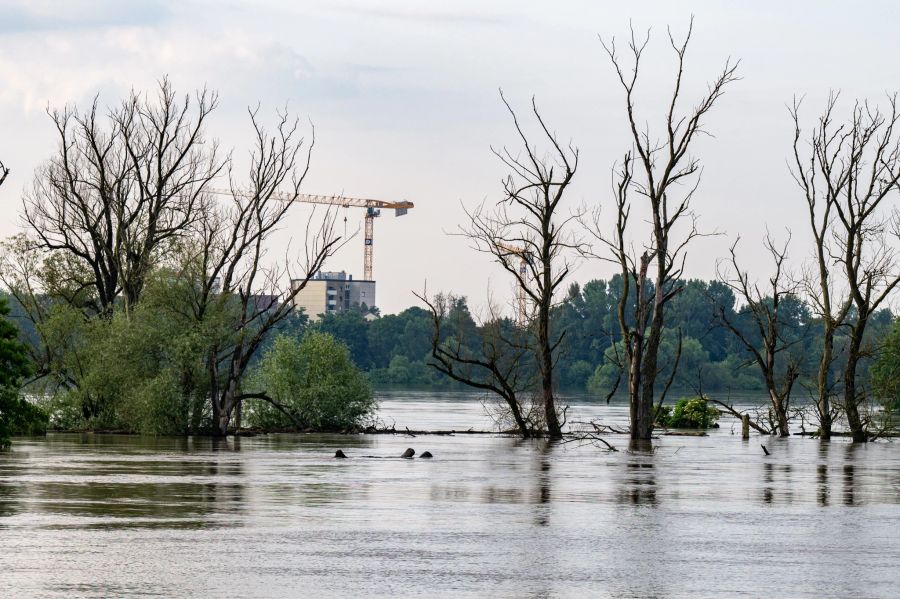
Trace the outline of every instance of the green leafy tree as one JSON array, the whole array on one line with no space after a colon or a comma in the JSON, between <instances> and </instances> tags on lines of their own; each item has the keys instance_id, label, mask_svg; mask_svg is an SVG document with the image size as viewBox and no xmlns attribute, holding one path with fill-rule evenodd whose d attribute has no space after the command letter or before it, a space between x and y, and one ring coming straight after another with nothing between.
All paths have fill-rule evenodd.
<instances>
[{"instance_id":1,"label":"green leafy tree","mask_svg":"<svg viewBox=\"0 0 900 599\"><path fill-rule=\"evenodd\" d=\"M610 394L620 388L623 372L624 344L620 341L607 347L605 351L603 360L596 368L594 372L587 381L587 389L589 393L602 397Z\"/></svg>"},{"instance_id":2,"label":"green leafy tree","mask_svg":"<svg viewBox=\"0 0 900 599\"><path fill-rule=\"evenodd\" d=\"M301 340L285 335L279 336L263 356L253 379L253 385L260 391L255 394L257 400L248 411L248 418L251 424L265 428L308 429L320 431L344 431L359 427L367 416L371 415L376 406L371 387L366 377L352 362L348 348L328 334L317 331L308 331Z\"/></svg>"},{"instance_id":3,"label":"green leafy tree","mask_svg":"<svg viewBox=\"0 0 900 599\"><path fill-rule=\"evenodd\" d=\"M31 369L26 346L18 340L18 330L8 317L10 311L6 299L0 299L0 448L9 447L11 434L33 434L46 431L47 418L45 413L22 397L19 392L23 379L30 375Z\"/></svg>"},{"instance_id":4,"label":"green leafy tree","mask_svg":"<svg viewBox=\"0 0 900 599\"><path fill-rule=\"evenodd\" d=\"M183 311L192 288L190 282L173 276L170 271L164 269L153 273L146 280L141 300L128 314L118 311L106 318L85 319L80 311L63 304L54 307L49 317L39 327L53 354L52 374L34 391L50 397L49 407L55 425L64 428L110 429L153 434L191 434L211 431L207 399L209 381L202 357L205 347L235 334L228 313L210 311L204 321L198 321Z\"/></svg>"},{"instance_id":5,"label":"green leafy tree","mask_svg":"<svg viewBox=\"0 0 900 599\"><path fill-rule=\"evenodd\" d=\"M892 410L900 410L900 318L894 323L884 342L880 353L877 359L870 369L873 388L877 396Z\"/></svg>"},{"instance_id":6,"label":"green leafy tree","mask_svg":"<svg viewBox=\"0 0 900 599\"><path fill-rule=\"evenodd\" d=\"M368 328L369 324L360 310L353 309L342 312L324 314L318 322L312 327L317 331L328 334L346 345L350 352L353 362L361 368L368 369L373 362L369 347Z\"/></svg>"},{"instance_id":7,"label":"green leafy tree","mask_svg":"<svg viewBox=\"0 0 900 599\"><path fill-rule=\"evenodd\" d=\"M584 389L588 381L593 374L594 370L591 363L585 360L575 360L568 363L567 367L560 370L564 371L562 375L569 387L577 389Z\"/></svg>"}]
</instances>

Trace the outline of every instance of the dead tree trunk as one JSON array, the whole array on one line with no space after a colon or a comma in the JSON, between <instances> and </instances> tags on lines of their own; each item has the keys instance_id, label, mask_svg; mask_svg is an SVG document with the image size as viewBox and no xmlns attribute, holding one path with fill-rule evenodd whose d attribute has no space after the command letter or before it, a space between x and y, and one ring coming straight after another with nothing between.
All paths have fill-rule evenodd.
<instances>
[{"instance_id":1,"label":"dead tree trunk","mask_svg":"<svg viewBox=\"0 0 900 599\"><path fill-rule=\"evenodd\" d=\"M759 338L758 342L748 336L740 325L729 316L724 305L716 304L716 315L720 324L730 331L749 354L762 375L775 417L775 429L782 438L789 436L788 412L792 389L800 373L797 363L789 352L790 348L801 340L788 335L788 326L782 314L782 307L785 300L794 296L798 285L790 280L785 270L785 263L789 240L780 248L775 245L771 237L767 236L764 244L773 261L774 271L769 278L767 289L750 282L749 272L740 268L736 253L737 241L730 248L730 272L718 271L718 280L728 286L744 304L743 315L750 318L753 327ZM778 368L783 366L784 374L779 377Z\"/></svg>"},{"instance_id":2,"label":"dead tree trunk","mask_svg":"<svg viewBox=\"0 0 900 599\"><path fill-rule=\"evenodd\" d=\"M632 321L626 318L620 302L619 319L626 346L632 439L645 440L652 436L659 349L665 324L665 306L681 290L680 279L684 267L685 249L694 238L700 236L690 203L699 183L700 162L688 153L695 136L704 132L703 122L728 85L736 79L737 64L728 61L690 113L676 115L676 106L680 98L685 55L691 35L691 28L682 43L676 43L670 31L669 40L677 60L674 86L665 116L665 133L661 142L655 138L636 115L635 94L643 52L649 40L649 34L640 42L632 28L628 48L632 64L626 66L617 53L615 39L603 44L624 92L626 111L631 134L632 150L626 153L616 186L617 219L612 236L605 235L598 210L588 228L591 233L612 255L592 254L617 265L627 285L634 283L638 296ZM644 200L649 211L651 230L644 236L637 236L644 248L639 257L635 255L628 236L633 236L630 225L631 202L630 194L636 194ZM645 299L643 292L651 285L647 278L652 267L653 296ZM687 233L675 233L686 226ZM678 191L685 183L687 192Z\"/></svg>"},{"instance_id":3,"label":"dead tree trunk","mask_svg":"<svg viewBox=\"0 0 900 599\"><path fill-rule=\"evenodd\" d=\"M867 317L861 317L851 328L851 332L846 352L847 356L843 375L844 381L844 394L843 403L847 419L847 423L850 430L853 442L865 442L869 439L860 414L859 406L860 398L856 378L857 367L861 357L862 333L865 329L865 321Z\"/></svg>"},{"instance_id":4,"label":"dead tree trunk","mask_svg":"<svg viewBox=\"0 0 900 599\"><path fill-rule=\"evenodd\" d=\"M552 158L542 158L522 127L516 115L501 93L501 97L509 110L522 146L521 152L512 153L507 149L493 151L512 172L504 181L504 198L489 208L483 204L467 214L471 223L461 231L478 250L492 255L505 271L514 277L516 285L533 307L527 327L533 336L532 349L540 374L539 387L547 432L555 439L563 435L556 401L554 372L558 348L564 332L558 334L552 330L551 313L556 296L570 273L571 259L578 256L581 246L570 230L571 216L562 214L562 201L577 169L579 151L572 146L564 147L546 125L533 100L532 109L540 133L549 147ZM524 273L521 268L524 255Z\"/></svg>"},{"instance_id":5,"label":"dead tree trunk","mask_svg":"<svg viewBox=\"0 0 900 599\"><path fill-rule=\"evenodd\" d=\"M867 391L858 387L857 376L869 317L884 303L900 283L900 267L894 238L900 237L895 214L889 204L900 184L900 131L896 128L900 118L896 94L888 96L889 110L885 112L865 101L855 103L849 118L843 123L834 122L838 96L832 93L810 137L808 154L800 147L801 131L799 114L800 102L795 100L791 109L794 126L794 161L791 172L804 194L809 207L810 223L815 238L817 282L809 285L808 296L823 322L823 348L817 382L817 402L823 439L831 436L832 414L830 400L834 393L829 373L834 354L834 338L840 326L849 329L842 380L842 405L854 442L867 441L866 421L860 415L860 403L868 397ZM846 295L836 302L833 291L838 285L846 289ZM855 318L850 318L850 308L855 309Z\"/></svg>"}]
</instances>

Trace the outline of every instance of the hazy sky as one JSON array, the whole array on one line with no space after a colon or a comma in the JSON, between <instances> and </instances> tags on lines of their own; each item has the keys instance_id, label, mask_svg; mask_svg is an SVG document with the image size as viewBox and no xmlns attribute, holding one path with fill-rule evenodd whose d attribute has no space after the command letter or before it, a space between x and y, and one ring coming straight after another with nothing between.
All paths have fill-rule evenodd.
<instances>
[{"instance_id":1,"label":"hazy sky","mask_svg":"<svg viewBox=\"0 0 900 599\"><path fill-rule=\"evenodd\" d=\"M806 95L804 114L811 125L830 88L841 90L846 106L857 96L883 101L885 91L900 89L900 37L895 33L900 11L894 2L837 2L670 2L378 1L318 1L0 0L0 157L13 171L0 193L0 235L13 234L19 227L20 196L36 167L52 153L56 142L45 108L87 103L98 91L104 104L116 103L130 88L147 89L166 73L182 93L206 85L220 91L221 107L210 123L210 133L243 157L249 140L246 106L259 104L268 114L285 105L316 123L317 143L306 191L415 202L416 208L400 219L384 214L375 227L375 268L380 308L392 313L416 302L411 290L454 290L482 303L490 286L500 300L510 295L510 283L487 258L471 250L461 238L448 236L463 219L463 207L500 197L504 169L489 148L515 143L510 121L497 95L501 86L511 104L525 111L533 94L557 134L581 148L581 163L569 206L606 204L610 201L610 167L631 146L624 120L622 94L597 37L625 36L630 18L637 29L654 28L638 106L652 126L671 83L672 54L665 36L666 25L683 34L693 12L696 26L687 61L686 109L728 56L741 59L741 80L732 86L709 118L707 128L715 135L695 147L705 169L695 205L704 227L727 235L702 241L689 253L688 276L711 277L717 257L740 233L748 264L765 274L757 243L768 225L775 233L791 226L797 258L807 254L802 202L785 168L792 132L785 105L794 94ZM362 239L354 239L328 266L362 275ZM603 264L587 261L576 270L573 281L611 274ZM304 220L300 206L277 243L282 243ZM361 211L348 212L348 233L360 226Z\"/></svg>"}]
</instances>

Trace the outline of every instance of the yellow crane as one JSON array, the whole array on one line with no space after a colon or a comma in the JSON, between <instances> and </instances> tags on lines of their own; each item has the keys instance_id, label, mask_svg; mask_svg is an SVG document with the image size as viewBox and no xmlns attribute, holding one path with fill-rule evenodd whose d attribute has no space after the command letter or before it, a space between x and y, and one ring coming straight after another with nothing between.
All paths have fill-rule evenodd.
<instances>
[{"instance_id":1,"label":"yellow crane","mask_svg":"<svg viewBox=\"0 0 900 599\"><path fill-rule=\"evenodd\" d=\"M518 256L520 260L519 271L521 282L518 287L517 294L517 324L524 326L527 320L527 301L524 284L526 280L527 270L530 255L527 249L523 247L518 247L495 241L494 245L499 249L508 252L512 255Z\"/></svg>"},{"instance_id":2,"label":"yellow crane","mask_svg":"<svg viewBox=\"0 0 900 599\"><path fill-rule=\"evenodd\" d=\"M374 219L380 216L381 209L393 209L396 216L401 216L406 214L408 210L415 206L412 202L404 201L394 202L371 199L356 198L339 195L333 195L301 194L295 195L282 192L273 192L272 197L281 201L320 204L348 208L353 207L365 209L364 223L364 280L373 281L373 253L374 231ZM209 189L210 193L230 196L234 195L231 190L219 189ZM250 197L249 193L239 192L240 197Z\"/></svg>"}]
</instances>

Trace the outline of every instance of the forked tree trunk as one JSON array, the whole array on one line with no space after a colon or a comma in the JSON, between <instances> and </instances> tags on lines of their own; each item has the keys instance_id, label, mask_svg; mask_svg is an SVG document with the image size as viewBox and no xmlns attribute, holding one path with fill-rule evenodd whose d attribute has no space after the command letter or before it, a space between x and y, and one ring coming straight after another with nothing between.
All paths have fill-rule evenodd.
<instances>
[{"instance_id":1,"label":"forked tree trunk","mask_svg":"<svg viewBox=\"0 0 900 599\"><path fill-rule=\"evenodd\" d=\"M636 114L635 93L642 55L649 41L649 34L643 39L638 38L632 28L628 47L631 65L621 60L615 44L602 42L625 94L625 103L633 150L626 153L617 188L617 222L612 238L598 232L593 235L610 249L628 285L628 274L635 278L639 287L643 284L649 260L656 262L654 297L650 308L644 305L639 292L634 312L634 325L626 321L622 303L618 315L630 362L629 393L632 440L649 440L653 430L655 380L658 373L658 356L664 322L664 307L678 292L677 286L684 266L685 249L692 239L700 235L695 222L688 222L686 232L678 226L694 218L689 203L699 181L700 163L689 152L695 134L702 131L704 118L724 92L724 88L736 79L737 64L728 61L689 113L679 115L675 112L680 101L685 56L693 25L693 20L683 42L677 43L670 33L669 42L677 58L674 90L667 100L668 109L665 114L666 133L658 136L650 133L644 120ZM652 232L644 239L629 232L628 222L631 212L630 191L635 192L648 202ZM633 163L642 171L639 181L635 181L632 174ZM634 250L634 243L646 249L639 259ZM646 325L647 311L652 311L649 334ZM686 187L688 192L675 191L678 186Z\"/></svg>"},{"instance_id":2,"label":"forked tree trunk","mask_svg":"<svg viewBox=\"0 0 900 599\"><path fill-rule=\"evenodd\" d=\"M775 419L780 437L790 437L786 406L783 397L770 388L770 397L775 414Z\"/></svg>"}]
</instances>

